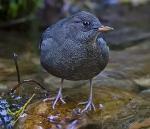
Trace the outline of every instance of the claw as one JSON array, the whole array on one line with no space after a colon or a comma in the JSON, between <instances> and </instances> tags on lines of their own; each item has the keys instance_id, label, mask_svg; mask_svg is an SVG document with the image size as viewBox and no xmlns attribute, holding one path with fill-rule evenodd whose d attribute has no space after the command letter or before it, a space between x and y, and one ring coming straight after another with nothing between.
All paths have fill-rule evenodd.
<instances>
[{"instance_id":1,"label":"claw","mask_svg":"<svg viewBox=\"0 0 150 129\"><path fill-rule=\"evenodd\" d=\"M63 100L61 92L59 92L55 99L54 104L53 102L52 108L55 109L55 107L56 103L60 100L63 104L67 103Z\"/></svg>"},{"instance_id":2,"label":"claw","mask_svg":"<svg viewBox=\"0 0 150 129\"><path fill-rule=\"evenodd\" d=\"M63 104L67 103L62 99L64 98L60 98L60 100Z\"/></svg>"},{"instance_id":3,"label":"claw","mask_svg":"<svg viewBox=\"0 0 150 129\"><path fill-rule=\"evenodd\" d=\"M84 101L86 102L81 102L77 104L79 105L83 105L88 103L88 101Z\"/></svg>"},{"instance_id":4,"label":"claw","mask_svg":"<svg viewBox=\"0 0 150 129\"><path fill-rule=\"evenodd\" d=\"M95 112L96 109L94 104L92 100L89 100L87 103L86 107L81 111L82 113L88 111L88 110L92 110L92 108ZM85 103L87 102L82 102Z\"/></svg>"},{"instance_id":5,"label":"claw","mask_svg":"<svg viewBox=\"0 0 150 129\"><path fill-rule=\"evenodd\" d=\"M63 100L62 94L63 80L65 79L61 79L61 84L59 88L58 94L57 95L54 99L54 104L53 102L52 108L55 109L55 106L58 101L62 102L63 104L67 103Z\"/></svg>"}]
</instances>

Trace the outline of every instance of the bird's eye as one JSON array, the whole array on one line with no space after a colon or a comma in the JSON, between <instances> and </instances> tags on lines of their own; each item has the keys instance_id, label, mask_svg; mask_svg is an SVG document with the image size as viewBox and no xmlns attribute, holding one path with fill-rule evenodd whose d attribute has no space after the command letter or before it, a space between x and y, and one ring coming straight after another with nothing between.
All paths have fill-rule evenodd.
<instances>
[{"instance_id":1,"label":"bird's eye","mask_svg":"<svg viewBox=\"0 0 150 129\"><path fill-rule=\"evenodd\" d=\"M86 26L90 25L90 22L85 21L84 20L83 25Z\"/></svg>"}]
</instances>

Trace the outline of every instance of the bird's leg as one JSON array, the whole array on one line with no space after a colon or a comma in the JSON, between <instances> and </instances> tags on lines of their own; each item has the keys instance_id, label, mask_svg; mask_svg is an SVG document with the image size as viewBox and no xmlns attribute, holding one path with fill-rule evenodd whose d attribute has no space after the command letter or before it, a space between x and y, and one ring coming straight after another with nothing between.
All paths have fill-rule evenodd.
<instances>
[{"instance_id":1,"label":"bird's leg","mask_svg":"<svg viewBox=\"0 0 150 129\"><path fill-rule=\"evenodd\" d=\"M62 95L63 81L65 79L61 79L61 84L59 88L58 94L57 95L52 106L53 110L54 109L56 104L59 100L64 104L66 103L63 99Z\"/></svg>"},{"instance_id":2,"label":"bird's leg","mask_svg":"<svg viewBox=\"0 0 150 129\"><path fill-rule=\"evenodd\" d=\"M89 98L87 102L80 103L78 104L85 104L86 103L86 107L81 111L84 112L88 110L92 110L92 108L95 112L96 109L93 102L93 94L92 83L92 79L90 79L90 94Z\"/></svg>"}]
</instances>

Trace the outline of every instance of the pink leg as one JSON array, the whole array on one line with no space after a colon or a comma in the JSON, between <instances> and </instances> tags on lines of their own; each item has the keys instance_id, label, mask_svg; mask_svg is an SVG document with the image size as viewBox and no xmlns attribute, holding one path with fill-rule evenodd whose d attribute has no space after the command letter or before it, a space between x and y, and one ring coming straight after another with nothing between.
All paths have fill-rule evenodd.
<instances>
[{"instance_id":1,"label":"pink leg","mask_svg":"<svg viewBox=\"0 0 150 129\"><path fill-rule=\"evenodd\" d=\"M63 100L62 92L63 84L64 79L61 79L61 85L60 85L58 93L56 97L55 98L54 102L52 106L53 109L55 109L55 107L56 103L60 100L63 104L67 103Z\"/></svg>"},{"instance_id":2,"label":"pink leg","mask_svg":"<svg viewBox=\"0 0 150 129\"><path fill-rule=\"evenodd\" d=\"M84 112L89 110L92 110L92 108L95 112L96 109L93 102L93 94L92 83L92 79L90 79L90 95L88 101L80 103L78 104L86 104L85 108L81 111Z\"/></svg>"}]
</instances>

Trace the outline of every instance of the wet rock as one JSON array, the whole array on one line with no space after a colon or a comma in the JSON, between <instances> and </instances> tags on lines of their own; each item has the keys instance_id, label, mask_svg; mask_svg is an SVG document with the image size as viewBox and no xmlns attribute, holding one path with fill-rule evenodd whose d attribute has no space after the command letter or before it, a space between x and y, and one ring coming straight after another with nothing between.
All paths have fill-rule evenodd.
<instances>
[{"instance_id":1,"label":"wet rock","mask_svg":"<svg viewBox=\"0 0 150 129\"><path fill-rule=\"evenodd\" d=\"M142 44L135 46L131 47L126 50L115 52L117 51L112 51L110 54L110 61L107 68L113 71L118 72L127 78L134 79L132 78L136 79L141 78L143 76L148 76L150 72L149 66L150 64L150 52L149 54L150 47L149 42L143 42Z\"/></svg>"},{"instance_id":2,"label":"wet rock","mask_svg":"<svg viewBox=\"0 0 150 129\"><path fill-rule=\"evenodd\" d=\"M105 77L107 78L99 76L97 77L96 78L93 82L94 86L95 87L99 87L99 88L103 87L107 87L116 88L122 90L132 91L137 92L139 91L139 86L133 81L129 79L123 78L125 79L121 79L110 77ZM111 74L110 72L109 74Z\"/></svg>"},{"instance_id":3,"label":"wet rock","mask_svg":"<svg viewBox=\"0 0 150 129\"><path fill-rule=\"evenodd\" d=\"M35 129L44 129L40 126L36 125L32 128Z\"/></svg>"},{"instance_id":4,"label":"wet rock","mask_svg":"<svg viewBox=\"0 0 150 129\"><path fill-rule=\"evenodd\" d=\"M7 87L5 84L0 84L0 90L1 92L6 91Z\"/></svg>"},{"instance_id":5,"label":"wet rock","mask_svg":"<svg viewBox=\"0 0 150 129\"><path fill-rule=\"evenodd\" d=\"M150 33L148 32L143 32L140 30L139 30L132 28L125 27L120 30L116 30L113 32L109 33L105 35L106 37L106 39L110 48L113 50L120 50L136 45L141 43L146 40L149 40L150 38Z\"/></svg>"},{"instance_id":6,"label":"wet rock","mask_svg":"<svg viewBox=\"0 0 150 129\"><path fill-rule=\"evenodd\" d=\"M132 123L131 124L129 128L130 129L144 129L142 128L147 129L149 129L150 125L150 118L148 118L144 120L142 121L143 122L139 121Z\"/></svg>"},{"instance_id":7,"label":"wet rock","mask_svg":"<svg viewBox=\"0 0 150 129\"><path fill-rule=\"evenodd\" d=\"M147 119L150 116L148 112L149 112L149 108L150 106L149 101L144 99L133 92L111 88L106 87L101 89L96 87L94 90L94 98L95 104L97 109L96 112L80 113L80 111L83 107L84 106L76 105L80 102L86 100L88 95L88 91L87 88L81 87L81 89L74 89L74 92L70 92L70 88L69 90L64 92L64 96L68 92L68 96L65 99L67 103L63 105L59 103L56 105L56 109L54 111L52 108L52 101L39 101L29 105L25 112L27 115L24 121L23 121L21 117L16 125L16 129L23 129L21 128L28 129L36 127L37 127L45 129L50 128L54 129L59 128L64 128L68 129L72 127L72 128L77 129L91 129L98 128L113 129L128 129L131 123L135 122L135 121ZM103 105L103 108L100 107L100 105Z\"/></svg>"},{"instance_id":8,"label":"wet rock","mask_svg":"<svg viewBox=\"0 0 150 129\"><path fill-rule=\"evenodd\" d=\"M67 107L62 107L62 105L59 105L58 110L52 110L51 107L50 102L45 102L41 101L36 103L35 103L28 107L27 112L27 117L23 122L21 118L16 126L17 129L25 129L38 128L45 129L50 128L54 129L61 128L71 128L75 126L77 127L79 123L80 122L84 120L80 120L79 122L78 118L75 118L70 109L65 108ZM21 123L23 124L18 124ZM35 108L36 106L36 110Z\"/></svg>"},{"instance_id":9,"label":"wet rock","mask_svg":"<svg viewBox=\"0 0 150 129\"><path fill-rule=\"evenodd\" d=\"M141 86L141 87L146 89L150 88L150 77L148 75L147 77L143 77L141 78L135 79L135 82Z\"/></svg>"},{"instance_id":10,"label":"wet rock","mask_svg":"<svg viewBox=\"0 0 150 129\"><path fill-rule=\"evenodd\" d=\"M146 99L149 99L150 101L150 89L145 90L141 91L140 95Z\"/></svg>"}]
</instances>

